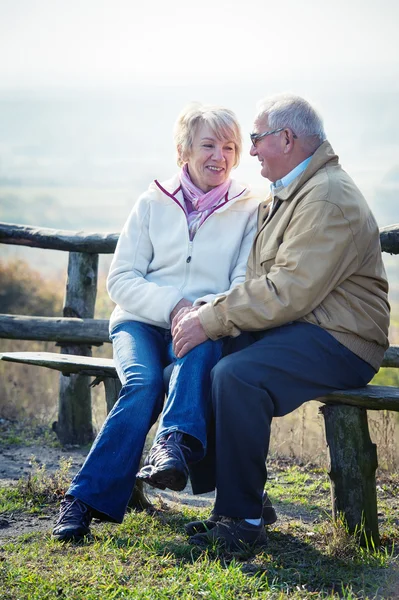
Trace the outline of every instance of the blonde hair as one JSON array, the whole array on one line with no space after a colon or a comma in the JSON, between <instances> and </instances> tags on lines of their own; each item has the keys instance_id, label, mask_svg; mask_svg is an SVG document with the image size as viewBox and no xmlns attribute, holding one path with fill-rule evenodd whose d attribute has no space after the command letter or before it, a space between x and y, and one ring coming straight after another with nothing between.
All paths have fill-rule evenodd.
<instances>
[{"instance_id":1,"label":"blonde hair","mask_svg":"<svg viewBox=\"0 0 399 600\"><path fill-rule=\"evenodd\" d=\"M233 142L235 146L235 159L234 168L239 164L242 148L242 136L240 127L236 116L231 110L215 105L204 105L200 103L191 103L183 109L178 118L174 128L174 138L178 155L177 162L179 166L183 166L187 161L191 151L194 138L200 126L204 124L208 125L219 140L227 140Z\"/></svg>"}]
</instances>

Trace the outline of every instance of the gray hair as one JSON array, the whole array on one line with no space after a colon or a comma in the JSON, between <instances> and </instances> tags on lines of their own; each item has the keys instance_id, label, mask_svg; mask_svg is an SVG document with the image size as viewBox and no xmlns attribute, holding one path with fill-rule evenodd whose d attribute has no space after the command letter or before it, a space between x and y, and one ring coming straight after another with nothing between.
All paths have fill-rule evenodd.
<instances>
[{"instance_id":1,"label":"gray hair","mask_svg":"<svg viewBox=\"0 0 399 600\"><path fill-rule=\"evenodd\" d=\"M267 117L270 129L289 128L300 138L307 137L317 138L317 146L326 140L326 135L324 129L323 122L321 117L311 104L301 97L288 93L284 93L265 98L258 103L256 119L263 117Z\"/></svg>"},{"instance_id":2,"label":"gray hair","mask_svg":"<svg viewBox=\"0 0 399 600\"><path fill-rule=\"evenodd\" d=\"M211 129L217 138L222 141L227 140L233 142L235 146L235 160L234 167L238 166L242 150L242 136L240 127L236 115L230 110L226 108L214 105L204 105L200 103L191 103L183 109L176 122L174 130L174 136L176 147L178 151L178 165L182 167L189 157L195 135L201 125L206 123Z\"/></svg>"}]
</instances>

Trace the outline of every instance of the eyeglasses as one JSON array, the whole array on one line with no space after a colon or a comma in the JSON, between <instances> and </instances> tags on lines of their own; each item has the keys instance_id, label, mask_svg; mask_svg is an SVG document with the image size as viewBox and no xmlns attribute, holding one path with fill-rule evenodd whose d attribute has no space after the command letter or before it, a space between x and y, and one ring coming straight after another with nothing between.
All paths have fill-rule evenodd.
<instances>
[{"instance_id":1,"label":"eyeglasses","mask_svg":"<svg viewBox=\"0 0 399 600\"><path fill-rule=\"evenodd\" d=\"M267 136L283 131L286 128L282 127L274 130L261 133L251 133L250 136L251 141L254 147L256 147L257 142L261 139ZM297 136L294 132L293 135L294 139L297 139Z\"/></svg>"}]
</instances>

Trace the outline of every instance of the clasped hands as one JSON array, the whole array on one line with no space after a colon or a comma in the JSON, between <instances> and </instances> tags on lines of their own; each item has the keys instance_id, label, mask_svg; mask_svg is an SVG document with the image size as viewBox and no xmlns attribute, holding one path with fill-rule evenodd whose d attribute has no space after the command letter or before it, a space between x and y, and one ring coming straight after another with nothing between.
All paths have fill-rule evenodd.
<instances>
[{"instance_id":1,"label":"clasped hands","mask_svg":"<svg viewBox=\"0 0 399 600\"><path fill-rule=\"evenodd\" d=\"M173 339L173 350L177 358L181 358L187 354L193 348L207 340L208 338L201 324L198 314L198 307L193 307L191 302L183 299L175 306L171 314L171 331Z\"/></svg>"}]
</instances>

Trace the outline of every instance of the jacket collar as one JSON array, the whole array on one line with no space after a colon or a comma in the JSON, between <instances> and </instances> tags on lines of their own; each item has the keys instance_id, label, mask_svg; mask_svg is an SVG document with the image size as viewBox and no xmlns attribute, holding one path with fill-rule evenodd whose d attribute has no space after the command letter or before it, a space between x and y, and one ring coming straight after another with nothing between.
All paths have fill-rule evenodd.
<instances>
[{"instance_id":1,"label":"jacket collar","mask_svg":"<svg viewBox=\"0 0 399 600\"><path fill-rule=\"evenodd\" d=\"M286 187L276 192L275 197L283 201L289 200L292 195L305 183L319 170L329 163L333 163L338 164L338 158L329 142L325 140L319 147L312 156L310 162L305 170L290 184Z\"/></svg>"},{"instance_id":2,"label":"jacket collar","mask_svg":"<svg viewBox=\"0 0 399 600\"><path fill-rule=\"evenodd\" d=\"M182 200L182 195L180 185L180 177L178 173L170 179L164 182L160 183L156 181L157 186L167 192L168 196L173 196L181 202ZM246 191L248 191L248 187L243 184L238 182L234 179L231 179L231 183L230 187L228 191L228 201L235 200L240 198L244 196Z\"/></svg>"}]
</instances>

